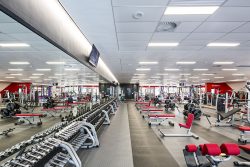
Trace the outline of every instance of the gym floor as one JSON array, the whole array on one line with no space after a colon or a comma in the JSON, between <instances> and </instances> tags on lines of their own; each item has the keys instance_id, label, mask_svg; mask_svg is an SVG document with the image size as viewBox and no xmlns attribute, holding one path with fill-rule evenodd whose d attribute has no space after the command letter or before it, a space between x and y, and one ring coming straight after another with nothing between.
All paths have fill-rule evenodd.
<instances>
[{"instance_id":1,"label":"gym floor","mask_svg":"<svg viewBox=\"0 0 250 167\"><path fill-rule=\"evenodd\" d=\"M220 144L225 142L236 143L239 136L239 132L237 129L230 127L211 127L203 115L199 121L195 121L192 128L192 132L199 136L199 141L193 138L183 137L168 137L162 138L158 130L162 128L165 133L180 133L185 132L185 129L181 129L177 126L172 127L167 124L159 126L152 125L152 127L148 127L147 121L145 121L135 107L135 102L128 102L126 103L121 103L115 116L111 117L111 125L102 127L99 133L100 147L87 150L83 150L78 153L85 167L163 167L169 166L174 167L180 166L181 167L186 167L186 166L182 151L186 144L192 143L196 145L206 143L216 143ZM42 130L47 128L60 121L60 118L43 118L43 124L41 127L33 126L24 126L20 125L16 127L15 131L8 136L0 136L0 150L1 151L15 144L28 138L34 134ZM1 130L13 127L14 120L0 120ZM184 122L183 114L175 110L176 118L172 119L175 123L175 125L180 122ZM219 164L223 167L229 167L233 166L233 161L237 160L234 156L230 161ZM209 113L214 116L215 110L204 108L201 110L206 113ZM215 117L211 117L210 120L215 123ZM182 106L178 110L183 111Z\"/></svg>"}]
</instances>

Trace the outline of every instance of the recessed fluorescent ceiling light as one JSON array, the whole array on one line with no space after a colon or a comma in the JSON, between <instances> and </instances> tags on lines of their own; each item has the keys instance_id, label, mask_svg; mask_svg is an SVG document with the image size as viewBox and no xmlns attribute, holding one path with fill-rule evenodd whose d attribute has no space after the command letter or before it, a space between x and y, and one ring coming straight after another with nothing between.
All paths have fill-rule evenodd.
<instances>
[{"instance_id":1,"label":"recessed fluorescent ceiling light","mask_svg":"<svg viewBox=\"0 0 250 167\"><path fill-rule=\"evenodd\" d=\"M159 47L157 46L162 47L166 47L177 46L180 44L178 43L149 43L148 46L151 47Z\"/></svg>"},{"instance_id":2,"label":"recessed fluorescent ceiling light","mask_svg":"<svg viewBox=\"0 0 250 167\"><path fill-rule=\"evenodd\" d=\"M193 77L188 77L191 78L196 79L200 77L191 76Z\"/></svg>"},{"instance_id":3,"label":"recessed fluorescent ceiling light","mask_svg":"<svg viewBox=\"0 0 250 167\"><path fill-rule=\"evenodd\" d=\"M208 69L193 69L193 71L208 71Z\"/></svg>"},{"instance_id":4,"label":"recessed fluorescent ceiling light","mask_svg":"<svg viewBox=\"0 0 250 167\"><path fill-rule=\"evenodd\" d=\"M201 75L213 75L215 74L205 73L203 74Z\"/></svg>"},{"instance_id":5,"label":"recessed fluorescent ceiling light","mask_svg":"<svg viewBox=\"0 0 250 167\"><path fill-rule=\"evenodd\" d=\"M41 77L35 76L31 76L28 78L33 78L34 79L39 78Z\"/></svg>"},{"instance_id":6,"label":"recessed fluorescent ceiling light","mask_svg":"<svg viewBox=\"0 0 250 167\"><path fill-rule=\"evenodd\" d=\"M139 71L150 71L152 69L148 68L139 68L135 70Z\"/></svg>"},{"instance_id":7,"label":"recessed fluorescent ceiling light","mask_svg":"<svg viewBox=\"0 0 250 167\"><path fill-rule=\"evenodd\" d=\"M159 76L151 76L153 77L149 77L155 79L162 78Z\"/></svg>"},{"instance_id":8,"label":"recessed fluorescent ceiling light","mask_svg":"<svg viewBox=\"0 0 250 167\"><path fill-rule=\"evenodd\" d=\"M165 69L165 71L179 71L181 69Z\"/></svg>"},{"instance_id":9,"label":"recessed fluorescent ceiling light","mask_svg":"<svg viewBox=\"0 0 250 167\"><path fill-rule=\"evenodd\" d=\"M3 47L28 47L31 45L24 43L0 43L0 46Z\"/></svg>"},{"instance_id":10,"label":"recessed fluorescent ceiling light","mask_svg":"<svg viewBox=\"0 0 250 167\"><path fill-rule=\"evenodd\" d=\"M187 15L191 14L189 15L198 14L212 14L220 7L216 6L203 6L187 7L183 7L173 6L169 6L171 7L167 7L164 13L166 15Z\"/></svg>"},{"instance_id":11,"label":"recessed fluorescent ceiling light","mask_svg":"<svg viewBox=\"0 0 250 167\"><path fill-rule=\"evenodd\" d=\"M207 80L211 80L209 79L200 79L204 81Z\"/></svg>"},{"instance_id":12,"label":"recessed fluorescent ceiling light","mask_svg":"<svg viewBox=\"0 0 250 167\"><path fill-rule=\"evenodd\" d=\"M97 76L95 76L85 76L85 78L93 78Z\"/></svg>"},{"instance_id":13,"label":"recessed fluorescent ceiling light","mask_svg":"<svg viewBox=\"0 0 250 167\"><path fill-rule=\"evenodd\" d=\"M9 64L16 65L26 65L31 63L28 62L9 62Z\"/></svg>"},{"instance_id":14,"label":"recessed fluorescent ceiling light","mask_svg":"<svg viewBox=\"0 0 250 167\"><path fill-rule=\"evenodd\" d=\"M217 77L213 77L219 79L221 78L225 78L224 77L218 76Z\"/></svg>"},{"instance_id":15,"label":"recessed fluorescent ceiling light","mask_svg":"<svg viewBox=\"0 0 250 167\"><path fill-rule=\"evenodd\" d=\"M239 69L222 69L222 71L237 71Z\"/></svg>"},{"instance_id":16,"label":"recessed fluorescent ceiling light","mask_svg":"<svg viewBox=\"0 0 250 167\"><path fill-rule=\"evenodd\" d=\"M176 62L176 64L180 64L187 65L192 64L196 64L196 62L195 61L191 61L189 62Z\"/></svg>"},{"instance_id":17,"label":"recessed fluorescent ceiling light","mask_svg":"<svg viewBox=\"0 0 250 167\"><path fill-rule=\"evenodd\" d=\"M234 64L234 62L228 62L230 61L226 62L213 62L213 64L218 65L223 65Z\"/></svg>"},{"instance_id":18,"label":"recessed fluorescent ceiling light","mask_svg":"<svg viewBox=\"0 0 250 167\"><path fill-rule=\"evenodd\" d=\"M32 80L30 79L20 79L23 80Z\"/></svg>"},{"instance_id":19,"label":"recessed fluorescent ceiling light","mask_svg":"<svg viewBox=\"0 0 250 167\"><path fill-rule=\"evenodd\" d=\"M179 74L182 75L190 75L192 74L185 73L183 74Z\"/></svg>"},{"instance_id":20,"label":"recessed fluorescent ceiling light","mask_svg":"<svg viewBox=\"0 0 250 167\"><path fill-rule=\"evenodd\" d=\"M15 74L11 74L9 75L17 76L21 76L23 74L17 73Z\"/></svg>"},{"instance_id":21,"label":"recessed fluorescent ceiling light","mask_svg":"<svg viewBox=\"0 0 250 167\"><path fill-rule=\"evenodd\" d=\"M8 71L23 71L23 69L8 69Z\"/></svg>"},{"instance_id":22,"label":"recessed fluorescent ceiling light","mask_svg":"<svg viewBox=\"0 0 250 167\"><path fill-rule=\"evenodd\" d=\"M38 76L40 76L45 74L35 73L31 75Z\"/></svg>"},{"instance_id":23,"label":"recessed fluorescent ceiling light","mask_svg":"<svg viewBox=\"0 0 250 167\"><path fill-rule=\"evenodd\" d=\"M235 76L244 76L246 74L237 73L235 73L231 75Z\"/></svg>"},{"instance_id":24,"label":"recessed fluorescent ceiling light","mask_svg":"<svg viewBox=\"0 0 250 167\"><path fill-rule=\"evenodd\" d=\"M53 80L51 79L43 79L46 80Z\"/></svg>"},{"instance_id":25,"label":"recessed fluorescent ceiling light","mask_svg":"<svg viewBox=\"0 0 250 167\"><path fill-rule=\"evenodd\" d=\"M81 69L68 68L63 69L66 71L79 71Z\"/></svg>"},{"instance_id":26,"label":"recessed fluorescent ceiling light","mask_svg":"<svg viewBox=\"0 0 250 167\"><path fill-rule=\"evenodd\" d=\"M51 71L51 69L36 69L36 71Z\"/></svg>"},{"instance_id":27,"label":"recessed fluorescent ceiling light","mask_svg":"<svg viewBox=\"0 0 250 167\"><path fill-rule=\"evenodd\" d=\"M240 43L210 43L208 44L207 45L207 46L212 47L235 47L240 45Z\"/></svg>"},{"instance_id":28,"label":"recessed fluorescent ceiling light","mask_svg":"<svg viewBox=\"0 0 250 167\"><path fill-rule=\"evenodd\" d=\"M150 64L148 65L153 64L158 64L158 62L139 62L139 64L147 64L145 65Z\"/></svg>"},{"instance_id":29,"label":"recessed fluorescent ceiling light","mask_svg":"<svg viewBox=\"0 0 250 167\"><path fill-rule=\"evenodd\" d=\"M166 73L158 73L155 75L164 75L162 76L167 75L169 74Z\"/></svg>"},{"instance_id":30,"label":"recessed fluorescent ceiling light","mask_svg":"<svg viewBox=\"0 0 250 167\"><path fill-rule=\"evenodd\" d=\"M65 64L67 63L63 62L46 62L46 64L58 65Z\"/></svg>"},{"instance_id":31,"label":"recessed fluorescent ceiling light","mask_svg":"<svg viewBox=\"0 0 250 167\"><path fill-rule=\"evenodd\" d=\"M4 77L7 78L16 78L14 77Z\"/></svg>"}]
</instances>

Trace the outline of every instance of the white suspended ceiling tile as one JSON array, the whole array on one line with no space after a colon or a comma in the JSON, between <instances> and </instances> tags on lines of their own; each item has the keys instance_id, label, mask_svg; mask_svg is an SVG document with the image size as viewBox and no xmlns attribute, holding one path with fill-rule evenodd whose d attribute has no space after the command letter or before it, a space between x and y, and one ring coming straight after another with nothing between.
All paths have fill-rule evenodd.
<instances>
[{"instance_id":1,"label":"white suspended ceiling tile","mask_svg":"<svg viewBox=\"0 0 250 167\"><path fill-rule=\"evenodd\" d=\"M146 41L150 40L150 39L152 35L152 33L117 33L118 40L121 41Z\"/></svg>"},{"instance_id":2,"label":"white suspended ceiling tile","mask_svg":"<svg viewBox=\"0 0 250 167\"><path fill-rule=\"evenodd\" d=\"M168 4L169 0L112 0L113 7L114 6L166 6Z\"/></svg>"},{"instance_id":3,"label":"white suspended ceiling tile","mask_svg":"<svg viewBox=\"0 0 250 167\"><path fill-rule=\"evenodd\" d=\"M4 13L2 12L0 12L0 23L13 23L17 22L10 17Z\"/></svg>"},{"instance_id":4,"label":"white suspended ceiling tile","mask_svg":"<svg viewBox=\"0 0 250 167\"><path fill-rule=\"evenodd\" d=\"M146 47L142 46L134 47L120 46L119 47L119 51L142 51L146 49Z\"/></svg>"},{"instance_id":5,"label":"white suspended ceiling tile","mask_svg":"<svg viewBox=\"0 0 250 167\"><path fill-rule=\"evenodd\" d=\"M184 40L179 44L182 46L205 46L211 41L207 40L186 40L188 39Z\"/></svg>"},{"instance_id":6,"label":"white suspended ceiling tile","mask_svg":"<svg viewBox=\"0 0 250 167\"><path fill-rule=\"evenodd\" d=\"M250 33L231 33L227 35L220 39L221 40L223 40L228 41L226 40L231 41L246 41L250 40Z\"/></svg>"},{"instance_id":7,"label":"white suspended ceiling tile","mask_svg":"<svg viewBox=\"0 0 250 167\"><path fill-rule=\"evenodd\" d=\"M187 40L215 40L225 35L225 33L193 33L189 35L186 39Z\"/></svg>"},{"instance_id":8,"label":"white suspended ceiling tile","mask_svg":"<svg viewBox=\"0 0 250 167\"><path fill-rule=\"evenodd\" d=\"M243 21L250 21L250 7L222 7L218 9L213 15L209 17L207 21L238 21L238 22Z\"/></svg>"},{"instance_id":9,"label":"white suspended ceiling tile","mask_svg":"<svg viewBox=\"0 0 250 167\"><path fill-rule=\"evenodd\" d=\"M38 40L43 41L45 40L36 34L32 33L12 33L8 34L8 35L21 41L40 41Z\"/></svg>"},{"instance_id":10,"label":"white suspended ceiling tile","mask_svg":"<svg viewBox=\"0 0 250 167\"><path fill-rule=\"evenodd\" d=\"M172 32L174 33L169 32L171 33L167 33L161 32L163 33L154 33L153 38L152 36L151 42L160 42L169 41L169 40L178 42L179 41L185 38L186 36L187 38L188 33L176 33Z\"/></svg>"},{"instance_id":11,"label":"white suspended ceiling tile","mask_svg":"<svg viewBox=\"0 0 250 167\"><path fill-rule=\"evenodd\" d=\"M159 22L123 22L125 23L118 22L120 23L116 23L116 26L117 32L136 32L140 33L139 32L143 33L146 32L154 32L158 23Z\"/></svg>"},{"instance_id":12,"label":"white suspended ceiling tile","mask_svg":"<svg viewBox=\"0 0 250 167\"><path fill-rule=\"evenodd\" d=\"M227 0L227 2L222 6L244 6L242 7L246 6L250 6L250 1L248 0Z\"/></svg>"},{"instance_id":13,"label":"white suspended ceiling tile","mask_svg":"<svg viewBox=\"0 0 250 167\"><path fill-rule=\"evenodd\" d=\"M208 15L164 15L161 20L162 21L166 21L181 22L186 22L190 21L197 22L204 21L210 16Z\"/></svg>"},{"instance_id":14,"label":"white suspended ceiling tile","mask_svg":"<svg viewBox=\"0 0 250 167\"><path fill-rule=\"evenodd\" d=\"M148 46L148 41L119 41L119 47L142 47L146 48L147 44Z\"/></svg>"},{"instance_id":15,"label":"white suspended ceiling tile","mask_svg":"<svg viewBox=\"0 0 250 167\"><path fill-rule=\"evenodd\" d=\"M0 32L5 33L31 33L31 31L25 27L18 23L0 23Z\"/></svg>"},{"instance_id":16,"label":"white suspended ceiling tile","mask_svg":"<svg viewBox=\"0 0 250 167\"><path fill-rule=\"evenodd\" d=\"M170 0L172 1L168 4L171 6L219 6L224 2L226 1L224 0Z\"/></svg>"},{"instance_id":17,"label":"white suspended ceiling tile","mask_svg":"<svg viewBox=\"0 0 250 167\"><path fill-rule=\"evenodd\" d=\"M175 32L191 32L195 30L201 23L202 22L184 22L180 23L174 31Z\"/></svg>"},{"instance_id":18,"label":"white suspended ceiling tile","mask_svg":"<svg viewBox=\"0 0 250 167\"><path fill-rule=\"evenodd\" d=\"M245 23L243 22L205 22L199 26L197 30L196 28L195 32L201 33L208 32L213 32L218 33L225 32L229 32L235 29Z\"/></svg>"},{"instance_id":19,"label":"white suspended ceiling tile","mask_svg":"<svg viewBox=\"0 0 250 167\"><path fill-rule=\"evenodd\" d=\"M114 7L114 17L116 22L130 22L137 21L141 22L146 21L159 21L164 12L166 8L164 7ZM144 15L141 18L137 19L134 18L134 16L136 13L140 13Z\"/></svg>"},{"instance_id":20,"label":"white suspended ceiling tile","mask_svg":"<svg viewBox=\"0 0 250 167\"><path fill-rule=\"evenodd\" d=\"M247 23L241 26L232 32L246 33L250 32L250 23Z\"/></svg>"},{"instance_id":21,"label":"white suspended ceiling tile","mask_svg":"<svg viewBox=\"0 0 250 167\"><path fill-rule=\"evenodd\" d=\"M8 35L0 33L0 41L11 41L16 40L16 39ZM0 24L1 24L1 23L0 22Z\"/></svg>"}]
</instances>

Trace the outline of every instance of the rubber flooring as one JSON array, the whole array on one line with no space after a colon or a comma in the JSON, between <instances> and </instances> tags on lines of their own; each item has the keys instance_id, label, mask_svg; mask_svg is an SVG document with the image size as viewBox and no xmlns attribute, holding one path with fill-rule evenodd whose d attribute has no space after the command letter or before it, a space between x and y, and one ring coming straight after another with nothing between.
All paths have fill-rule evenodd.
<instances>
[{"instance_id":1,"label":"rubber flooring","mask_svg":"<svg viewBox=\"0 0 250 167\"><path fill-rule=\"evenodd\" d=\"M178 167L179 165L171 155L170 153L164 146L153 131L148 126L137 111L135 111L135 107L131 105L133 105L133 103L128 103L128 113L130 132L132 149L133 157L134 167L167 167L165 166L174 167Z\"/></svg>"}]
</instances>

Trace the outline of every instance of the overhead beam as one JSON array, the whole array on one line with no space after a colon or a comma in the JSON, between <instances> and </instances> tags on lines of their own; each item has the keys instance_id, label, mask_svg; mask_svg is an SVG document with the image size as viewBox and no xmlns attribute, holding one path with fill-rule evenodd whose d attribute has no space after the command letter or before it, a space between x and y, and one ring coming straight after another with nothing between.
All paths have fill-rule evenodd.
<instances>
[{"instance_id":1,"label":"overhead beam","mask_svg":"<svg viewBox=\"0 0 250 167\"><path fill-rule=\"evenodd\" d=\"M0 0L0 10L8 15L18 22L37 34L72 57L88 67L102 76L111 82L118 82L116 78L101 58L101 55L98 64L96 68L92 67L88 62L88 58L91 51L92 45L86 38L62 6L58 0Z\"/></svg>"}]
</instances>

